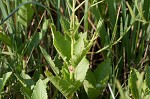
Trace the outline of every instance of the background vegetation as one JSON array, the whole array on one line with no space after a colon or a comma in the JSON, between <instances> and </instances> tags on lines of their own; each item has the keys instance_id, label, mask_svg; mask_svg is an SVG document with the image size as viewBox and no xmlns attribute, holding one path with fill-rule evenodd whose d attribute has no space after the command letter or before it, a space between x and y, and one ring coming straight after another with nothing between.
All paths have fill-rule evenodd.
<instances>
[{"instance_id":1,"label":"background vegetation","mask_svg":"<svg viewBox=\"0 0 150 99\"><path fill-rule=\"evenodd\" d=\"M150 47L150 0L0 0L0 75L0 99L58 99L114 99L150 99Z\"/></svg>"}]
</instances>

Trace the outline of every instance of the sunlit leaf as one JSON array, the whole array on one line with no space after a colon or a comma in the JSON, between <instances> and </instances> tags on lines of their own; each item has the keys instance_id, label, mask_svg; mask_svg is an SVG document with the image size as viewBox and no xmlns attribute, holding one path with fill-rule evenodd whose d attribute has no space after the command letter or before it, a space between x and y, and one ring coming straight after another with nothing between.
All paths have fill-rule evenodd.
<instances>
[{"instance_id":1,"label":"sunlit leaf","mask_svg":"<svg viewBox=\"0 0 150 99\"><path fill-rule=\"evenodd\" d=\"M19 22L27 28L31 22L34 12L33 7L32 9L32 4L27 4L29 5L24 5L19 9L18 14L18 20L17 18L18 22Z\"/></svg>"},{"instance_id":2,"label":"sunlit leaf","mask_svg":"<svg viewBox=\"0 0 150 99\"><path fill-rule=\"evenodd\" d=\"M63 79L57 76L54 76L49 72L47 70L46 75L54 86L67 98L71 97L77 90L79 87L81 83L78 81L77 81L72 84L66 80Z\"/></svg>"},{"instance_id":3,"label":"sunlit leaf","mask_svg":"<svg viewBox=\"0 0 150 99\"><path fill-rule=\"evenodd\" d=\"M75 71L75 80L79 81L78 80L81 82L85 79L87 71L88 71L89 67L89 63L87 59L85 58L83 58L76 68Z\"/></svg>"},{"instance_id":4,"label":"sunlit leaf","mask_svg":"<svg viewBox=\"0 0 150 99\"><path fill-rule=\"evenodd\" d=\"M54 46L62 58L65 62L69 61L71 57L71 45L70 41L63 36L60 32L56 31L56 29L54 25L52 23L51 25L51 29L53 38L53 42Z\"/></svg>"},{"instance_id":5,"label":"sunlit leaf","mask_svg":"<svg viewBox=\"0 0 150 99\"><path fill-rule=\"evenodd\" d=\"M8 72L4 74L2 78L0 78L0 96L1 94L1 93L9 77L11 76L12 72Z\"/></svg>"},{"instance_id":6,"label":"sunlit leaf","mask_svg":"<svg viewBox=\"0 0 150 99\"><path fill-rule=\"evenodd\" d=\"M42 80L40 79L39 79L35 86L32 94L31 99L48 99L48 96L46 90L46 86Z\"/></svg>"}]
</instances>

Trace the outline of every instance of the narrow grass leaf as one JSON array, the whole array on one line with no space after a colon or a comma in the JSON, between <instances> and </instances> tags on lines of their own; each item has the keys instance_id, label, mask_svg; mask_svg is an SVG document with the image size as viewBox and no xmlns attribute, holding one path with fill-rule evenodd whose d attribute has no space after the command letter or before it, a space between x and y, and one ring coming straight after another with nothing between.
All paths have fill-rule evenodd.
<instances>
[{"instance_id":1,"label":"narrow grass leaf","mask_svg":"<svg viewBox=\"0 0 150 99\"><path fill-rule=\"evenodd\" d=\"M144 2L143 6L143 10L144 16L147 21L150 20L150 9L149 11L150 5L150 0L143 0Z\"/></svg>"},{"instance_id":2,"label":"narrow grass leaf","mask_svg":"<svg viewBox=\"0 0 150 99\"><path fill-rule=\"evenodd\" d=\"M8 14L7 15L7 11L4 4L2 0L0 0L0 7L2 14L3 18L7 18ZM11 26L9 22L7 22L7 24L9 28L8 27L9 33L13 33L12 27ZM1 20L0 22L1 23ZM3 24L0 24L1 25Z\"/></svg>"},{"instance_id":3,"label":"narrow grass leaf","mask_svg":"<svg viewBox=\"0 0 150 99\"><path fill-rule=\"evenodd\" d=\"M146 68L146 76L145 74L146 84L147 86L150 90L150 67L148 65Z\"/></svg>"},{"instance_id":4,"label":"narrow grass leaf","mask_svg":"<svg viewBox=\"0 0 150 99\"><path fill-rule=\"evenodd\" d=\"M146 41L150 42L150 24L149 22L146 32L146 36L145 37Z\"/></svg>"},{"instance_id":5,"label":"narrow grass leaf","mask_svg":"<svg viewBox=\"0 0 150 99\"><path fill-rule=\"evenodd\" d=\"M108 3L108 8L109 16L111 23L113 27L114 28L116 20L116 2L115 4L116 0L109 0L107 1Z\"/></svg>"},{"instance_id":6,"label":"narrow grass leaf","mask_svg":"<svg viewBox=\"0 0 150 99\"><path fill-rule=\"evenodd\" d=\"M84 16L85 14L84 19L84 31L85 33L88 29L88 13L89 1L87 0L85 0L85 7Z\"/></svg>"},{"instance_id":7,"label":"narrow grass leaf","mask_svg":"<svg viewBox=\"0 0 150 99\"><path fill-rule=\"evenodd\" d=\"M127 99L125 95L122 87L121 86L121 85L118 80L115 80L115 82L119 91L120 95L120 98L123 99Z\"/></svg>"},{"instance_id":8,"label":"narrow grass leaf","mask_svg":"<svg viewBox=\"0 0 150 99\"><path fill-rule=\"evenodd\" d=\"M30 54L34 48L38 46L38 45L45 35L46 32L48 28L49 22L49 20L45 20L42 27L42 31L40 32L35 33L32 37L30 41L28 43L26 49L28 49L24 51L26 51L26 54Z\"/></svg>"},{"instance_id":9,"label":"narrow grass leaf","mask_svg":"<svg viewBox=\"0 0 150 99\"><path fill-rule=\"evenodd\" d=\"M135 19L135 15L131 7L127 1L126 4L128 8L133 19Z\"/></svg>"}]
</instances>

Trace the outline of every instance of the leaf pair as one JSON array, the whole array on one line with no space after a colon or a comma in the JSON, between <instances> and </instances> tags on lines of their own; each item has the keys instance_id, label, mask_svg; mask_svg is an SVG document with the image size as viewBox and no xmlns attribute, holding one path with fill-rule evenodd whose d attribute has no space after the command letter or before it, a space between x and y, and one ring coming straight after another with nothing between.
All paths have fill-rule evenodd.
<instances>
[{"instance_id":1,"label":"leaf pair","mask_svg":"<svg viewBox=\"0 0 150 99\"><path fill-rule=\"evenodd\" d=\"M68 68L66 69L64 65L61 71L62 75L61 76L60 71L51 58L47 53L42 47L40 47L43 54L49 64L51 68L54 72L56 76L54 76L49 72L47 70L46 75L53 85L67 98L71 97L77 90L81 85L84 79L85 79L86 73L89 67L89 63L86 58L82 59L82 60L77 66L74 71L74 79L73 81L69 79L69 75L70 77L69 73Z\"/></svg>"},{"instance_id":2,"label":"leaf pair","mask_svg":"<svg viewBox=\"0 0 150 99\"><path fill-rule=\"evenodd\" d=\"M102 92L105 87L106 87L109 77L111 65L111 62L109 58L107 59L103 62L98 65L98 67L93 71L95 72L91 72L90 69L87 74L87 78L84 82L84 87L87 94L89 98L90 99L94 99L98 98L98 97Z\"/></svg>"}]
</instances>

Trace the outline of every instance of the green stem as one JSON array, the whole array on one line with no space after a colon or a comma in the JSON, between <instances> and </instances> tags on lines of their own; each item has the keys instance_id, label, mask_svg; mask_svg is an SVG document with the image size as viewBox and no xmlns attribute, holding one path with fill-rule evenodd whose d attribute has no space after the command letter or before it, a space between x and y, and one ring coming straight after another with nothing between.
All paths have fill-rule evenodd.
<instances>
[{"instance_id":1,"label":"green stem","mask_svg":"<svg viewBox=\"0 0 150 99\"><path fill-rule=\"evenodd\" d=\"M75 32L74 34L75 24L75 5L76 1L74 0L73 1L73 6L71 20L72 22L71 27L71 56L73 56L74 42L74 38Z\"/></svg>"},{"instance_id":2,"label":"green stem","mask_svg":"<svg viewBox=\"0 0 150 99\"><path fill-rule=\"evenodd\" d=\"M75 18L75 0L73 0L73 5L72 14L72 18L73 24L72 22L73 26L73 30L74 30Z\"/></svg>"},{"instance_id":3,"label":"green stem","mask_svg":"<svg viewBox=\"0 0 150 99\"><path fill-rule=\"evenodd\" d=\"M74 73L70 72L70 79L73 80L73 74Z\"/></svg>"}]
</instances>

